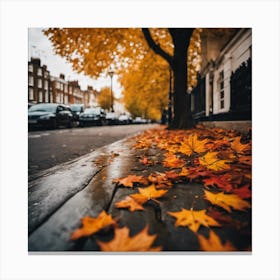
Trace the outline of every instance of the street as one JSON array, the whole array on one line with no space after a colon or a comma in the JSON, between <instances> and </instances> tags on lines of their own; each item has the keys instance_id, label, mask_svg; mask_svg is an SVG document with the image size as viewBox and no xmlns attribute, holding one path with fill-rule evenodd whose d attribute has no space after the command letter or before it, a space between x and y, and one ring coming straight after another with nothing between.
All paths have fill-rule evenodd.
<instances>
[{"instance_id":1,"label":"street","mask_svg":"<svg viewBox=\"0 0 280 280\"><path fill-rule=\"evenodd\" d=\"M92 127L83 128L63 129L39 131L32 131L28 133L28 172L30 176L39 171L45 170L58 164L66 162L91 152L101 147L137 133L139 132L153 127L157 125L136 125L114 126Z\"/></svg>"}]
</instances>

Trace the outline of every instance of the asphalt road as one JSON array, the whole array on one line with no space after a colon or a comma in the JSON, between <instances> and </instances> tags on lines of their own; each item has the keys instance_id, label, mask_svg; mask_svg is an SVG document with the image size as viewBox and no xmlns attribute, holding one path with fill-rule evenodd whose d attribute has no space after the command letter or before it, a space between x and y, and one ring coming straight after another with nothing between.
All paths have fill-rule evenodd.
<instances>
[{"instance_id":1,"label":"asphalt road","mask_svg":"<svg viewBox=\"0 0 280 280\"><path fill-rule=\"evenodd\" d=\"M152 124L146 125L134 125L112 126L95 127L64 129L37 131L32 131L28 133L28 169L29 175L32 175L39 171L45 170L58 164L66 162L91 152L105 145L107 145L119 140L135 134L138 132L157 126Z\"/></svg>"}]
</instances>

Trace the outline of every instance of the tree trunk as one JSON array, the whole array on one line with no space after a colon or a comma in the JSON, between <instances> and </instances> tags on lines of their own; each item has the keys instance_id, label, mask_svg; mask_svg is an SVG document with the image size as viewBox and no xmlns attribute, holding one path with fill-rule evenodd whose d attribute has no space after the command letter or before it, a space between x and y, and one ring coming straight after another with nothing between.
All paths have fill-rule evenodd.
<instances>
[{"instance_id":1,"label":"tree trunk","mask_svg":"<svg viewBox=\"0 0 280 280\"><path fill-rule=\"evenodd\" d=\"M173 69L174 77L173 81L174 83L174 103L173 107L174 111L174 117L172 122L169 126L174 129L188 129L193 127L194 123L191 112L190 103L189 97L187 93L187 51L194 28L170 28L168 29L172 38L174 46L174 54L175 55L171 56L162 49L159 44L154 41L150 33L148 28L142 28L143 33L146 40L149 46L155 53L159 55L166 60Z\"/></svg>"},{"instance_id":2,"label":"tree trunk","mask_svg":"<svg viewBox=\"0 0 280 280\"><path fill-rule=\"evenodd\" d=\"M192 32L192 30L180 29L171 29L170 32L172 36L174 45L174 51L173 62L172 66L174 74L174 106L174 117L172 122L169 128L184 129L188 129L193 127L194 123L191 112L189 95L187 93L187 83L188 85L187 76L187 52Z\"/></svg>"}]
</instances>

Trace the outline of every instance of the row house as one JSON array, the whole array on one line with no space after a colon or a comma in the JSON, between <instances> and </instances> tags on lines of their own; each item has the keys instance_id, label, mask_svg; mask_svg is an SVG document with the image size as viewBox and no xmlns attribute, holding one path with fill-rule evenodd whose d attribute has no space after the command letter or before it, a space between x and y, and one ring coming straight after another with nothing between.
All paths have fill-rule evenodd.
<instances>
[{"instance_id":1,"label":"row house","mask_svg":"<svg viewBox=\"0 0 280 280\"><path fill-rule=\"evenodd\" d=\"M31 58L31 61L28 62L28 103L33 103L52 102L52 99L50 91L50 83L51 85L50 73L48 70L46 65L41 66L41 62L39 58Z\"/></svg>"},{"instance_id":2,"label":"row house","mask_svg":"<svg viewBox=\"0 0 280 280\"><path fill-rule=\"evenodd\" d=\"M53 98L53 102L55 103L59 103L68 104L68 94L69 90L68 87L68 83L65 79L65 75L64 74L60 74L59 77L57 77L51 76L51 94Z\"/></svg>"},{"instance_id":3,"label":"row house","mask_svg":"<svg viewBox=\"0 0 280 280\"><path fill-rule=\"evenodd\" d=\"M76 80L72 81L68 81L69 93L69 104L83 104L84 102L84 93L81 89L78 81Z\"/></svg>"},{"instance_id":4,"label":"row house","mask_svg":"<svg viewBox=\"0 0 280 280\"><path fill-rule=\"evenodd\" d=\"M97 97L99 93L98 91L94 90L92 86L88 86L86 90L84 92L84 102L83 102L86 108L87 107L93 107L98 106L97 99Z\"/></svg>"},{"instance_id":5,"label":"row house","mask_svg":"<svg viewBox=\"0 0 280 280\"><path fill-rule=\"evenodd\" d=\"M32 58L28 63L28 103L49 103L76 104L83 104L87 107L91 107L98 106L97 101L98 92L94 90L92 86L88 86L86 90L81 90L78 80L69 81L65 81L65 74L60 74L59 77L51 76L48 70L46 64L41 66L41 62L39 58Z\"/></svg>"},{"instance_id":6,"label":"row house","mask_svg":"<svg viewBox=\"0 0 280 280\"><path fill-rule=\"evenodd\" d=\"M224 37L213 38L213 34L205 34L201 37L202 43L202 58L203 64L198 79L198 83L191 93L191 107L194 118L201 121L208 120L251 120L251 108L252 86L251 84L252 70L251 64L252 60L252 30L249 28L238 28L227 42Z\"/></svg>"}]
</instances>

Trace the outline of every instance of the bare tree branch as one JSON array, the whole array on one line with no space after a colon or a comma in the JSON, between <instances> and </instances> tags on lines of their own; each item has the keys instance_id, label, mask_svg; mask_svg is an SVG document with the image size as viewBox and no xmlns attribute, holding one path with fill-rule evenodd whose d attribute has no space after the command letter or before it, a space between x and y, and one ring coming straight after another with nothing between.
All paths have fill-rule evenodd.
<instances>
[{"instance_id":1,"label":"bare tree branch","mask_svg":"<svg viewBox=\"0 0 280 280\"><path fill-rule=\"evenodd\" d=\"M147 42L149 46L155 53L159 55L163 58L172 66L173 62L173 57L171 56L162 49L159 44L156 44L152 37L150 32L148 28L142 28L142 31Z\"/></svg>"}]
</instances>

